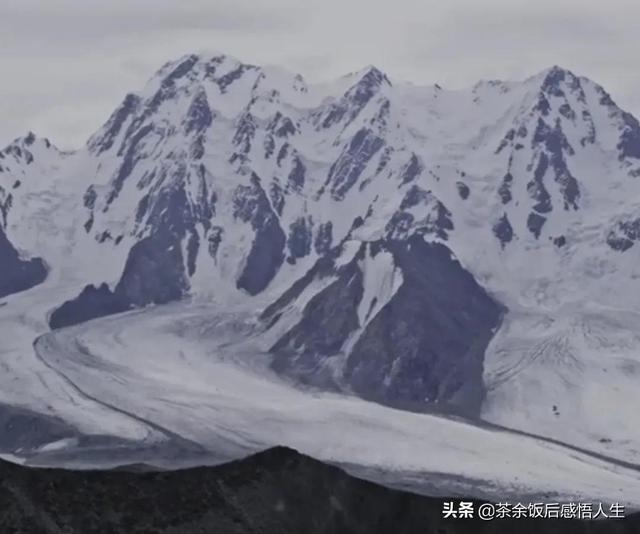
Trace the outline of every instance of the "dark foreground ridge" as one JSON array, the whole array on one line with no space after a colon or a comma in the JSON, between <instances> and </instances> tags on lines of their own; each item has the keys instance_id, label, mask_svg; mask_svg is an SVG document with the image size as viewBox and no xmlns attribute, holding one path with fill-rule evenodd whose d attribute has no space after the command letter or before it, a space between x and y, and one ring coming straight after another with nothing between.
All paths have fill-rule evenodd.
<instances>
[{"instance_id":1,"label":"dark foreground ridge","mask_svg":"<svg viewBox=\"0 0 640 534\"><path fill-rule=\"evenodd\" d=\"M0 531L4 534L100 534L170 533L175 534L313 534L318 533L361 534L464 534L468 533L571 534L628 534L640 532L640 516L632 516L622 520L601 521L589 523L571 520L497 520L486 522L475 520L442 520L442 500L390 489L349 476L339 468L322 463L283 447L277 447L242 460L215 467L205 467L169 472L111 471L107 472L28 468L0 461Z\"/></svg>"}]
</instances>

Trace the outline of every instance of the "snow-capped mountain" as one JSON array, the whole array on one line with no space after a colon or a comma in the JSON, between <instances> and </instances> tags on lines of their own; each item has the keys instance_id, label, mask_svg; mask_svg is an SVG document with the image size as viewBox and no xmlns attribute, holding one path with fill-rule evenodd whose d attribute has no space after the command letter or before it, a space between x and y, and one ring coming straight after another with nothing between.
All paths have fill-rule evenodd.
<instances>
[{"instance_id":1,"label":"snow-capped mountain","mask_svg":"<svg viewBox=\"0 0 640 534\"><path fill-rule=\"evenodd\" d=\"M419 412L436 408L493 422L636 463L640 462L640 433L633 421L640 371L636 241L640 240L640 124L595 83L556 66L521 82L482 81L467 91L396 83L373 66L326 84L310 85L300 76L276 68L247 65L229 57L189 55L162 67L140 92L127 95L102 128L80 150L66 154L31 133L0 152L0 296L14 293L0 312L31 318L27 337L138 308L184 300L211 304L227 311L255 309L256 350L270 353L272 370L297 382Z\"/></svg>"}]
</instances>

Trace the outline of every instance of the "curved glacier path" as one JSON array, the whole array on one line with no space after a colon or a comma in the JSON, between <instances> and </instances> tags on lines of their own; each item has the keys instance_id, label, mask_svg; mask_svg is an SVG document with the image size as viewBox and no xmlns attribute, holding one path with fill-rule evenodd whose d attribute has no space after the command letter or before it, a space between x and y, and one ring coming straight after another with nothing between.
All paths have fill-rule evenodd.
<instances>
[{"instance_id":1,"label":"curved glacier path","mask_svg":"<svg viewBox=\"0 0 640 534\"><path fill-rule=\"evenodd\" d=\"M40 336L34 347L41 362L89 404L88 416L100 420L100 409L116 417L128 418L130 424L147 432L139 441L146 446L146 458L134 450L130 461L145 461L172 466L171 457L178 461L180 445L195 463L241 457L251 452L280 443L323 460L347 466L354 474L418 491L465 494L496 498L517 497L619 501L635 508L640 505L640 471L630 466L529 435L430 414L401 411L349 396L305 389L275 375L269 368L270 357L264 350L268 343L252 310L229 313L207 304L182 303L147 309L102 319ZM63 449L46 457L50 463L68 464L70 457ZM94 450L90 458L94 464L114 462L107 451L101 460ZM121 437L131 441L130 431ZM112 437L119 435L110 424ZM76 445L74 458L81 452ZM126 453L117 457L121 464Z\"/></svg>"},{"instance_id":2,"label":"curved glacier path","mask_svg":"<svg viewBox=\"0 0 640 534\"><path fill-rule=\"evenodd\" d=\"M146 460L153 458L156 463L178 464L185 462L212 461L212 455L203 447L194 442L185 439L168 429L140 416L94 396L81 388L61 371L46 360L42 355L54 352L60 347L55 346L55 337L45 334L34 341L34 351L37 358L57 375L83 398L90 403L95 403L115 413L120 414L145 427L163 439L154 440L150 443L120 440L105 436L100 439L79 439L70 443L71 447L66 446L39 451L38 462L48 461L63 462L73 461L77 463L80 456L83 463L95 462L130 463L135 460ZM90 356L91 354L78 343L76 347L78 352ZM224 456L221 460L227 460Z\"/></svg>"}]
</instances>

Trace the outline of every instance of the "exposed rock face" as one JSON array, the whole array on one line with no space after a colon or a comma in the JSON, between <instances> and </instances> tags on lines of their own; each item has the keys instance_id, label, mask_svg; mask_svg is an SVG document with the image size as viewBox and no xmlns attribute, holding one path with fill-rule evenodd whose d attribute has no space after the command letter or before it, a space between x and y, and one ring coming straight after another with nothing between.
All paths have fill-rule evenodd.
<instances>
[{"instance_id":1,"label":"exposed rock face","mask_svg":"<svg viewBox=\"0 0 640 534\"><path fill-rule=\"evenodd\" d=\"M141 307L151 304L162 304L180 299L186 293L188 286L187 278L189 269L195 270L195 265L186 261L182 249L181 242L190 230L195 235L193 218L186 203L184 192L179 191L164 196L164 201L158 201L149 217L154 220L153 233L134 244L130 250L120 281L112 292L106 284L101 284L99 288L88 285L76 299L66 302L52 313L49 323L53 329L67 326L105 315L122 312L134 307Z\"/></svg>"},{"instance_id":2,"label":"exposed rock face","mask_svg":"<svg viewBox=\"0 0 640 534\"><path fill-rule=\"evenodd\" d=\"M503 204L509 203L512 199L511 184L513 180L513 176L508 172L504 177L502 182L498 190L499 195Z\"/></svg>"},{"instance_id":3,"label":"exposed rock face","mask_svg":"<svg viewBox=\"0 0 640 534\"><path fill-rule=\"evenodd\" d=\"M448 232L454 229L451 213L431 191L427 191L414 184L406 193L401 202L399 208L388 221L385 228L389 239L405 239L415 232L424 235L432 235L444 240L448 239ZM425 214L420 217L415 216L415 208L419 208L418 213Z\"/></svg>"},{"instance_id":4,"label":"exposed rock face","mask_svg":"<svg viewBox=\"0 0 640 534\"><path fill-rule=\"evenodd\" d=\"M356 133L349 145L334 164L329 171L326 186L330 187L331 194L334 200L342 200L348 192L358 180L369 162L373 157L382 147L384 143L382 139L376 136L372 131L363 128Z\"/></svg>"},{"instance_id":5,"label":"exposed rock face","mask_svg":"<svg viewBox=\"0 0 640 534\"><path fill-rule=\"evenodd\" d=\"M539 158L538 164L534 173L534 178L528 183L527 188L530 196L536 203L533 207L534 210L539 213L549 213L552 209L551 202L551 198L544 184L543 179L548 168L548 157L543 152Z\"/></svg>"},{"instance_id":6,"label":"exposed rock face","mask_svg":"<svg viewBox=\"0 0 640 534\"><path fill-rule=\"evenodd\" d=\"M55 329L76 324L102 316L109 315L126 311L129 307L126 300L120 298L111 291L106 283L102 283L98 288L92 285L86 286L77 298L66 302L52 312L49 322L52 329Z\"/></svg>"},{"instance_id":7,"label":"exposed rock face","mask_svg":"<svg viewBox=\"0 0 640 534\"><path fill-rule=\"evenodd\" d=\"M362 297L363 289L362 285L363 277L356 261L362 252L346 266L337 270L337 279L331 284L314 296L305 307L302 320L279 340L271 349L275 356L273 367L278 371L294 376L303 382L325 387L335 387L334 379L324 366L326 359L339 353L348 338L359 326L357 309Z\"/></svg>"},{"instance_id":8,"label":"exposed rock face","mask_svg":"<svg viewBox=\"0 0 640 534\"><path fill-rule=\"evenodd\" d=\"M249 294L254 295L265 289L265 288L275 275L284 260L284 248L286 240L286 236L279 224L278 218L271 207L257 175L253 175L251 187L239 187L234 198L234 216L246 223L250 223L256 234L244 268L237 282L237 287L246 290Z\"/></svg>"},{"instance_id":9,"label":"exposed rock face","mask_svg":"<svg viewBox=\"0 0 640 534\"><path fill-rule=\"evenodd\" d=\"M459 180L456 184L460 197L464 200L468 198L470 194L470 190L468 186L463 182Z\"/></svg>"},{"instance_id":10,"label":"exposed rock face","mask_svg":"<svg viewBox=\"0 0 640 534\"><path fill-rule=\"evenodd\" d=\"M330 221L321 225L318 230L314 242L314 249L318 255L323 255L329 251L332 245L333 241L333 226Z\"/></svg>"},{"instance_id":11,"label":"exposed rock face","mask_svg":"<svg viewBox=\"0 0 640 534\"><path fill-rule=\"evenodd\" d=\"M15 293L29 289L41 283L46 279L47 273L47 267L41 258L21 259L19 253L8 240L1 224L0 226L0 298Z\"/></svg>"},{"instance_id":12,"label":"exposed rock face","mask_svg":"<svg viewBox=\"0 0 640 534\"><path fill-rule=\"evenodd\" d=\"M292 260L295 262L295 259L304 257L310 254L312 245L312 234L313 224L312 220L300 217L291 224L288 241L288 246Z\"/></svg>"},{"instance_id":13,"label":"exposed rock face","mask_svg":"<svg viewBox=\"0 0 640 534\"><path fill-rule=\"evenodd\" d=\"M333 276L334 280L308 300L300 320L271 349L275 356L274 367L307 383L331 387L347 386L365 398L392 405L421 409L433 403L466 413L477 411L483 395L482 366L484 351L499 321L502 310L458 263L444 245L427 243L417 234L405 241L384 241L362 244L349 262L338 267L325 261L316 265L299 283L295 291L287 294L266 313L265 319L273 324L282 312L312 281ZM377 297L368 301L365 297L373 292L367 272L382 267L382 261L387 262L385 277L395 270L402 281L394 293L386 293L387 302L380 302ZM347 359L343 374L336 377L329 362L337 357Z\"/></svg>"},{"instance_id":14,"label":"exposed rock face","mask_svg":"<svg viewBox=\"0 0 640 534\"><path fill-rule=\"evenodd\" d=\"M386 404L419 407L433 403L476 414L483 396L482 365L485 349L499 321L502 308L486 294L469 273L464 270L445 246L425 243L420 237L414 236L404 243L392 242L387 245L403 278L402 284L394 295L369 323L355 344L348 358L345 375L349 383L360 395Z\"/></svg>"},{"instance_id":15,"label":"exposed rock face","mask_svg":"<svg viewBox=\"0 0 640 534\"><path fill-rule=\"evenodd\" d=\"M607 237L607 244L614 250L623 252L631 248L638 239L640 239L640 219L620 220L609 233Z\"/></svg>"},{"instance_id":16,"label":"exposed rock face","mask_svg":"<svg viewBox=\"0 0 640 534\"><path fill-rule=\"evenodd\" d=\"M121 132L124 125L133 115L140 104L141 100L139 96L132 94L128 94L122 103L114 112L106 124L101 135L94 136L88 143L89 149L99 154L100 153L110 149Z\"/></svg>"},{"instance_id":17,"label":"exposed rock face","mask_svg":"<svg viewBox=\"0 0 640 534\"><path fill-rule=\"evenodd\" d=\"M352 477L337 467L324 464L285 448L277 447L236 462L216 467L204 467L172 472L139 472L135 469L106 472L50 470L27 468L1 462L0 501L2 505L0 524L1 531L28 534L87 534L126 534L148 532L167 534L219 533L224 534L324 534L328 533L357 534L385 534L389 532L451 534L528 532L538 534L619 534L636 532L640 525L640 518L634 515L622 520L600 520L590 523L567 519L496 519L484 522L479 519L443 519L443 500L390 489ZM460 499L447 499L457 507ZM480 503L474 502L474 510Z\"/></svg>"},{"instance_id":18,"label":"exposed rock face","mask_svg":"<svg viewBox=\"0 0 640 534\"><path fill-rule=\"evenodd\" d=\"M543 145L546 151L541 153L539 165L536 171L536 179L540 183L549 166L553 169L555 182L559 185L562 196L564 209L578 209L578 202L580 198L580 190L576 179L568 168L565 154L574 155L574 150L568 141L562 129L560 119L557 120L553 129L540 118L533 139L534 146ZM546 197L543 201L546 209ZM536 210L542 213L546 211Z\"/></svg>"},{"instance_id":19,"label":"exposed rock face","mask_svg":"<svg viewBox=\"0 0 640 534\"><path fill-rule=\"evenodd\" d=\"M623 113L623 122L624 126L620 141L618 145L620 152L619 156L621 160L628 158L640 159L640 122L635 117L628 113Z\"/></svg>"},{"instance_id":20,"label":"exposed rock face","mask_svg":"<svg viewBox=\"0 0 640 534\"><path fill-rule=\"evenodd\" d=\"M377 69L373 67L367 70L357 83L350 88L338 102L334 103L325 111L318 114L316 120L321 128L326 129L331 128L333 125L341 123L346 126L352 123L361 113L370 101L383 90L384 87L391 85L386 75Z\"/></svg>"},{"instance_id":21,"label":"exposed rock face","mask_svg":"<svg viewBox=\"0 0 640 534\"><path fill-rule=\"evenodd\" d=\"M512 228L507 215L503 214L499 221L494 225L493 230L494 234L499 240L503 250L507 243L511 242L514 236Z\"/></svg>"},{"instance_id":22,"label":"exposed rock face","mask_svg":"<svg viewBox=\"0 0 640 534\"><path fill-rule=\"evenodd\" d=\"M537 240L540 236L543 228L547 218L535 212L531 212L527 220L527 226L529 230L535 237Z\"/></svg>"}]
</instances>

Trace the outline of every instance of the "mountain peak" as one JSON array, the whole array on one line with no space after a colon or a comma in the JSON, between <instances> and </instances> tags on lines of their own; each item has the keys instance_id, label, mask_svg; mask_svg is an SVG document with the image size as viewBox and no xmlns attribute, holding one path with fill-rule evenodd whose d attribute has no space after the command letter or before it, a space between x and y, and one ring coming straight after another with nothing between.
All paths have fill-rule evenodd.
<instances>
[{"instance_id":1,"label":"mountain peak","mask_svg":"<svg viewBox=\"0 0 640 534\"><path fill-rule=\"evenodd\" d=\"M24 135L16 138L5 148L9 148L13 146L26 147L32 146L36 144L43 144L47 148L53 147L50 141L46 138L37 136L33 131L29 131Z\"/></svg>"},{"instance_id":2,"label":"mountain peak","mask_svg":"<svg viewBox=\"0 0 640 534\"><path fill-rule=\"evenodd\" d=\"M177 59L166 63L152 76L143 92L145 96L155 96L159 93L170 93L177 87L187 86L194 82L201 82L205 80L213 81L220 86L220 90L224 93L229 85L241 77L246 71L260 71L258 67L241 61L229 55L223 54L208 55L202 54L188 54Z\"/></svg>"},{"instance_id":3,"label":"mountain peak","mask_svg":"<svg viewBox=\"0 0 640 534\"><path fill-rule=\"evenodd\" d=\"M23 161L28 164L32 163L36 154L41 154L52 149L57 153L60 151L46 138L37 136L31 130L23 136L16 138L8 145L4 149L0 150L0 155L11 155L18 160Z\"/></svg>"},{"instance_id":4,"label":"mountain peak","mask_svg":"<svg viewBox=\"0 0 640 534\"><path fill-rule=\"evenodd\" d=\"M563 80L566 75L575 77L572 71L566 68L556 64L543 70L542 73L547 77L557 77Z\"/></svg>"},{"instance_id":5,"label":"mountain peak","mask_svg":"<svg viewBox=\"0 0 640 534\"><path fill-rule=\"evenodd\" d=\"M541 89L542 93L553 96L564 96L565 91L573 92L581 88L580 78L569 70L557 65L555 65L541 72L539 76L542 78Z\"/></svg>"},{"instance_id":6,"label":"mountain peak","mask_svg":"<svg viewBox=\"0 0 640 534\"><path fill-rule=\"evenodd\" d=\"M356 83L374 84L378 86L385 85L392 86L391 82L385 73L373 65L369 65L364 68L350 75L359 81Z\"/></svg>"}]
</instances>

